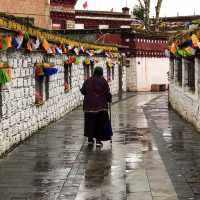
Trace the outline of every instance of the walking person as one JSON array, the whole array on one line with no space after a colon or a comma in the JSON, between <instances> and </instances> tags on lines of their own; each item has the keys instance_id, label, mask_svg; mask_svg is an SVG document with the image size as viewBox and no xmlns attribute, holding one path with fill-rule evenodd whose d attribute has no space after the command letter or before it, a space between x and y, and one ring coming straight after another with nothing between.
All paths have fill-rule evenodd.
<instances>
[{"instance_id":1,"label":"walking person","mask_svg":"<svg viewBox=\"0 0 200 200\"><path fill-rule=\"evenodd\" d=\"M106 141L111 140L112 136L112 131L108 113L108 103L112 103L112 95L111 95L109 86L106 80L104 79L103 74L103 69L100 67L96 67L94 70L93 76L88 79L84 82L82 87L80 90L81 92L84 96L83 106L84 114L84 136L88 137L88 142L89 146L94 144L94 139L96 139L96 146L101 146L103 145L102 141Z\"/></svg>"}]
</instances>

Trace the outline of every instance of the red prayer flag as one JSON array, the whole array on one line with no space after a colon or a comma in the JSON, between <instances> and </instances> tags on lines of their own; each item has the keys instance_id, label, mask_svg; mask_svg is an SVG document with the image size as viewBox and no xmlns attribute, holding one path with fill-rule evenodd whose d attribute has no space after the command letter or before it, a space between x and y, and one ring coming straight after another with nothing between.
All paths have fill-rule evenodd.
<instances>
[{"instance_id":1,"label":"red prayer flag","mask_svg":"<svg viewBox=\"0 0 200 200\"><path fill-rule=\"evenodd\" d=\"M86 0L84 4L83 3L83 7L85 10L88 6L88 4Z\"/></svg>"}]
</instances>

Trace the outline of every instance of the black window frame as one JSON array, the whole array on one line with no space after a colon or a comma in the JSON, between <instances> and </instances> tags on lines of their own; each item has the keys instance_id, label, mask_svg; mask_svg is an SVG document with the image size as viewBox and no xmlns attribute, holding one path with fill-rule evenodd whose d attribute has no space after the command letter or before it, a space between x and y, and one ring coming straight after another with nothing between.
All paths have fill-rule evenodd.
<instances>
[{"instance_id":1,"label":"black window frame","mask_svg":"<svg viewBox=\"0 0 200 200\"><path fill-rule=\"evenodd\" d=\"M188 89L193 92L195 92L195 59L193 58L188 58L187 61L187 73L188 77L187 82Z\"/></svg>"},{"instance_id":2,"label":"black window frame","mask_svg":"<svg viewBox=\"0 0 200 200\"><path fill-rule=\"evenodd\" d=\"M50 80L49 76L43 76L45 75L40 76L36 76L36 73L35 75L35 104L37 105L41 105L45 103L46 100L47 102L50 96L49 95L49 86ZM36 62L35 67L37 64Z\"/></svg>"},{"instance_id":3,"label":"black window frame","mask_svg":"<svg viewBox=\"0 0 200 200\"><path fill-rule=\"evenodd\" d=\"M84 80L86 80L92 76L93 74L95 65L91 63L89 64L83 64L84 70Z\"/></svg>"},{"instance_id":4,"label":"black window frame","mask_svg":"<svg viewBox=\"0 0 200 200\"><path fill-rule=\"evenodd\" d=\"M183 70L183 66L182 59L180 56L180 58L176 58L176 62L177 72L177 82L178 82L180 86L182 86L183 78L182 74Z\"/></svg>"},{"instance_id":5,"label":"black window frame","mask_svg":"<svg viewBox=\"0 0 200 200\"><path fill-rule=\"evenodd\" d=\"M115 80L115 68L116 67L112 66L112 80Z\"/></svg>"},{"instance_id":6,"label":"black window frame","mask_svg":"<svg viewBox=\"0 0 200 200\"><path fill-rule=\"evenodd\" d=\"M64 87L65 92L69 92L72 88L72 63L65 63L64 66L64 86L65 88Z\"/></svg>"},{"instance_id":7,"label":"black window frame","mask_svg":"<svg viewBox=\"0 0 200 200\"><path fill-rule=\"evenodd\" d=\"M175 77L175 60L172 56L170 59L170 68L171 66L170 73L170 78L172 81Z\"/></svg>"},{"instance_id":8,"label":"black window frame","mask_svg":"<svg viewBox=\"0 0 200 200\"><path fill-rule=\"evenodd\" d=\"M111 80L111 69L107 64L107 81L110 82Z\"/></svg>"}]
</instances>

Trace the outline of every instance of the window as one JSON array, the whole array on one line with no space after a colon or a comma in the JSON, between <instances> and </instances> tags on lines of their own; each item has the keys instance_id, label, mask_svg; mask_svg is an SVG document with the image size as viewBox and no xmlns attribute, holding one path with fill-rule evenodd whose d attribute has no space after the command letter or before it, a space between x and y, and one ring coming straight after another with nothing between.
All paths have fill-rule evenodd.
<instances>
[{"instance_id":1,"label":"window","mask_svg":"<svg viewBox=\"0 0 200 200\"><path fill-rule=\"evenodd\" d=\"M173 81L174 77L174 69L175 71L174 66L174 58L170 58L170 77Z\"/></svg>"},{"instance_id":2,"label":"window","mask_svg":"<svg viewBox=\"0 0 200 200\"><path fill-rule=\"evenodd\" d=\"M46 101L49 99L49 78L48 76L46 77L43 76L39 77L35 77L35 102L37 105L41 105Z\"/></svg>"},{"instance_id":3,"label":"window","mask_svg":"<svg viewBox=\"0 0 200 200\"><path fill-rule=\"evenodd\" d=\"M90 70L89 65L84 65L84 80L87 80L90 76Z\"/></svg>"},{"instance_id":4,"label":"window","mask_svg":"<svg viewBox=\"0 0 200 200\"><path fill-rule=\"evenodd\" d=\"M113 65L112 70L112 80L114 80L115 76L115 69Z\"/></svg>"},{"instance_id":5,"label":"window","mask_svg":"<svg viewBox=\"0 0 200 200\"><path fill-rule=\"evenodd\" d=\"M91 63L90 65L91 77L93 75L94 71L94 63Z\"/></svg>"},{"instance_id":6,"label":"window","mask_svg":"<svg viewBox=\"0 0 200 200\"><path fill-rule=\"evenodd\" d=\"M94 62L93 62L88 58L86 58L83 63L84 69L84 80L86 80L91 76L92 76L94 69Z\"/></svg>"},{"instance_id":7,"label":"window","mask_svg":"<svg viewBox=\"0 0 200 200\"><path fill-rule=\"evenodd\" d=\"M131 60L127 59L125 60L125 64L127 68L130 67L130 61Z\"/></svg>"},{"instance_id":8,"label":"window","mask_svg":"<svg viewBox=\"0 0 200 200\"><path fill-rule=\"evenodd\" d=\"M48 100L49 98L49 76L48 76L44 78L45 80L45 100Z\"/></svg>"},{"instance_id":9,"label":"window","mask_svg":"<svg viewBox=\"0 0 200 200\"><path fill-rule=\"evenodd\" d=\"M43 87L44 77L42 76L40 77L35 77L35 103L38 105L40 105L44 103L43 92Z\"/></svg>"},{"instance_id":10,"label":"window","mask_svg":"<svg viewBox=\"0 0 200 200\"><path fill-rule=\"evenodd\" d=\"M84 29L84 24L75 24L75 29Z\"/></svg>"},{"instance_id":11,"label":"window","mask_svg":"<svg viewBox=\"0 0 200 200\"><path fill-rule=\"evenodd\" d=\"M39 63L38 65L36 62L35 67L35 104L38 105L42 105L45 101L49 99L49 76L44 76L42 72L42 68Z\"/></svg>"},{"instance_id":12,"label":"window","mask_svg":"<svg viewBox=\"0 0 200 200\"><path fill-rule=\"evenodd\" d=\"M128 25L123 25L121 26L119 27L121 28L132 28Z\"/></svg>"},{"instance_id":13,"label":"window","mask_svg":"<svg viewBox=\"0 0 200 200\"><path fill-rule=\"evenodd\" d=\"M107 81L110 82L108 81L114 80L115 72L114 65L110 60L106 62L107 72Z\"/></svg>"},{"instance_id":14,"label":"window","mask_svg":"<svg viewBox=\"0 0 200 200\"><path fill-rule=\"evenodd\" d=\"M60 30L61 28L61 24L57 23L52 23L52 29L55 30Z\"/></svg>"},{"instance_id":15,"label":"window","mask_svg":"<svg viewBox=\"0 0 200 200\"><path fill-rule=\"evenodd\" d=\"M75 21L71 20L66 20L66 29L75 29Z\"/></svg>"},{"instance_id":16,"label":"window","mask_svg":"<svg viewBox=\"0 0 200 200\"><path fill-rule=\"evenodd\" d=\"M111 69L108 65L107 67L107 80L108 82L111 81Z\"/></svg>"},{"instance_id":17,"label":"window","mask_svg":"<svg viewBox=\"0 0 200 200\"><path fill-rule=\"evenodd\" d=\"M56 30L65 29L66 24L65 20L59 19L52 19L52 29Z\"/></svg>"},{"instance_id":18,"label":"window","mask_svg":"<svg viewBox=\"0 0 200 200\"><path fill-rule=\"evenodd\" d=\"M64 64L64 88L65 92L68 92L72 87L72 64Z\"/></svg>"},{"instance_id":19,"label":"window","mask_svg":"<svg viewBox=\"0 0 200 200\"><path fill-rule=\"evenodd\" d=\"M109 25L105 25L101 24L103 25L100 24L99 27L99 29L108 29L109 27Z\"/></svg>"},{"instance_id":20,"label":"window","mask_svg":"<svg viewBox=\"0 0 200 200\"><path fill-rule=\"evenodd\" d=\"M182 58L177 58L176 60L177 74L177 80L180 86L181 84L182 86Z\"/></svg>"},{"instance_id":21,"label":"window","mask_svg":"<svg viewBox=\"0 0 200 200\"><path fill-rule=\"evenodd\" d=\"M186 70L185 70L187 74L186 73L187 78L186 81L186 85L187 85L189 90L193 92L195 91L195 63L194 58L190 58L192 59L187 59L185 63Z\"/></svg>"}]
</instances>

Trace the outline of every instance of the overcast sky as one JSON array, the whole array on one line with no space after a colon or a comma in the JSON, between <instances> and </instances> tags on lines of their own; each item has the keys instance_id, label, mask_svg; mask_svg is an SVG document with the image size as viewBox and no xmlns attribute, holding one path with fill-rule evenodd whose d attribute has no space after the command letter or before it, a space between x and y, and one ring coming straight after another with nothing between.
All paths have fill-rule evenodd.
<instances>
[{"instance_id":1,"label":"overcast sky","mask_svg":"<svg viewBox=\"0 0 200 200\"><path fill-rule=\"evenodd\" d=\"M194 12L196 15L200 15L200 8L199 4L200 0L163 0L163 3L161 11L161 16L177 16L177 12L180 15L194 15ZM76 9L83 9L83 3L86 1L88 2L88 10L103 10L110 11L113 7L114 11L121 11L122 7L126 6L126 1L127 1L128 7L133 8L133 7L137 2L137 0L82 0L78 0L76 7ZM151 16L155 15L154 9L156 0L151 0L152 2L152 6L151 4L152 9Z\"/></svg>"}]
</instances>

